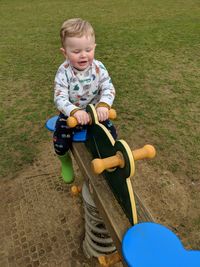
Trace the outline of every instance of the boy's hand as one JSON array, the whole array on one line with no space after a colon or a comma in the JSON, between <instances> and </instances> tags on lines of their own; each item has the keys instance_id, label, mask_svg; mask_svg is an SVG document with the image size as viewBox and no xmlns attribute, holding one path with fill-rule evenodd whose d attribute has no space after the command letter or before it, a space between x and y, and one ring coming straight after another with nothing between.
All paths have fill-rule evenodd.
<instances>
[{"instance_id":1,"label":"boy's hand","mask_svg":"<svg viewBox=\"0 0 200 267\"><path fill-rule=\"evenodd\" d=\"M107 120L109 115L109 111L107 107L97 107L96 109L98 117L98 120L101 122Z\"/></svg>"},{"instance_id":2,"label":"boy's hand","mask_svg":"<svg viewBox=\"0 0 200 267\"><path fill-rule=\"evenodd\" d=\"M80 110L76 111L73 115L77 120L79 124L84 125L88 124L90 119L89 120L89 116L87 112L83 110Z\"/></svg>"}]
</instances>

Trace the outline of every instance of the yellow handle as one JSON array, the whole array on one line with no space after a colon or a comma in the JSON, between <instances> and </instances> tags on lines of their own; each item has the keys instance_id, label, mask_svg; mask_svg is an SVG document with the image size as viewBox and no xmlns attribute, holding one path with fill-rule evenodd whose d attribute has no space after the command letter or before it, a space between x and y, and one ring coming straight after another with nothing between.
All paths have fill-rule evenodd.
<instances>
[{"instance_id":1,"label":"yellow handle","mask_svg":"<svg viewBox=\"0 0 200 267\"><path fill-rule=\"evenodd\" d=\"M124 158L121 152L117 152L116 155L102 159L96 159L92 160L91 165L92 169L95 174L99 174L103 172L104 170L113 168L117 167L122 168L126 165L125 164ZM139 160L149 158L154 158L156 154L156 152L155 148L151 145L145 145L144 147L133 151L132 152L134 160Z\"/></svg>"},{"instance_id":2,"label":"yellow handle","mask_svg":"<svg viewBox=\"0 0 200 267\"><path fill-rule=\"evenodd\" d=\"M78 125L78 121L77 120L74 116L71 116L67 118L67 125L71 128L73 128L77 126Z\"/></svg>"},{"instance_id":3,"label":"yellow handle","mask_svg":"<svg viewBox=\"0 0 200 267\"><path fill-rule=\"evenodd\" d=\"M117 116L116 110L114 109L110 109L109 111L108 118L112 120L115 120Z\"/></svg>"},{"instance_id":4,"label":"yellow handle","mask_svg":"<svg viewBox=\"0 0 200 267\"><path fill-rule=\"evenodd\" d=\"M124 161L123 157L121 153L117 153L116 155L102 159L95 158L97 159L92 160L91 165L91 167L93 171L95 174L99 174L103 172L104 170L113 168L118 166L122 168L123 166L124 168Z\"/></svg>"},{"instance_id":5,"label":"yellow handle","mask_svg":"<svg viewBox=\"0 0 200 267\"><path fill-rule=\"evenodd\" d=\"M140 160L148 158L154 158L156 154L156 152L155 148L151 145L145 145L145 146L139 149L133 150L132 153L135 161L136 160Z\"/></svg>"},{"instance_id":6,"label":"yellow handle","mask_svg":"<svg viewBox=\"0 0 200 267\"><path fill-rule=\"evenodd\" d=\"M73 128L77 126L78 125L78 121L77 120L74 116L69 116L71 117L68 117L67 121L67 125L71 128ZM117 115L115 110L114 109L110 109L109 111L109 115L108 118L112 120L116 119ZM90 120L89 125L91 122L91 117Z\"/></svg>"}]
</instances>

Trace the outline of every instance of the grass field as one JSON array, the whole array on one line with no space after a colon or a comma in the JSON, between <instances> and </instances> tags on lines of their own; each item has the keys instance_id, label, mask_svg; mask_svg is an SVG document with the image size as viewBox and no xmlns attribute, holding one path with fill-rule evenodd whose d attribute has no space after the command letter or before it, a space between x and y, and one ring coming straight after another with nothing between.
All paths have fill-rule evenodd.
<instances>
[{"instance_id":1,"label":"grass field","mask_svg":"<svg viewBox=\"0 0 200 267\"><path fill-rule=\"evenodd\" d=\"M179 180L179 184L193 186L188 195L190 201L192 198L193 218L187 218L187 232L184 223L181 227L182 214L179 221L183 236L187 236L195 232L195 238L189 242L197 247L200 247L200 240L199 236L200 226L199 206L200 170L200 128L199 124L200 112L200 7L199 0L139 0L103 0L99 1L85 0L53 0L1 0L1 14L0 19L1 37L0 63L1 67L0 114L0 177L7 179L14 177L16 172L21 170L36 159L39 146L47 139L47 132L44 127L45 119L56 113L53 101L53 84L55 73L59 65L64 61L59 51L60 46L59 33L60 25L66 18L81 17L90 21L95 28L97 45L96 52L96 58L102 61L106 66L111 76L117 92L114 108L118 111L118 118L116 122L120 138L124 138L132 148L137 148L147 143L151 143L156 147L157 153L156 159L148 163L153 172L159 176L166 172L172 174ZM168 212L170 218L172 210Z\"/></svg>"},{"instance_id":2,"label":"grass field","mask_svg":"<svg viewBox=\"0 0 200 267\"><path fill-rule=\"evenodd\" d=\"M44 126L44 122L47 117L55 113L55 109L52 99L52 87L55 73L59 65L63 60L59 52L60 43L59 36L59 29L63 19L71 17L82 17L89 20L95 26L97 43L96 57L104 62L110 72L117 91L115 104L118 114L117 124L119 129L120 135L130 143L141 145L146 142L151 142L157 147L159 157L152 163L154 168L167 169L179 175L189 176L194 181L199 180L200 138L199 116L200 112L199 92L200 81L199 77L200 69L199 53L200 49L200 3L194 0L182 1L147 0L141 1L96 1L51 1L2 0L0 21L1 29L1 86L0 99L1 151L0 162L1 176L6 177L14 174L37 156L37 144L41 142L46 138Z\"/></svg>"}]
</instances>

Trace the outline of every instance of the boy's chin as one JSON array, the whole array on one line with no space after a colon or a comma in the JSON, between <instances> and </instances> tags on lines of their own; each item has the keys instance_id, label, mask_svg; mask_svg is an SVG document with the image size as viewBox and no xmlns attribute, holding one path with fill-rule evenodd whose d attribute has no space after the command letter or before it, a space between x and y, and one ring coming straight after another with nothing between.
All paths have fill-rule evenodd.
<instances>
[{"instance_id":1,"label":"boy's chin","mask_svg":"<svg viewBox=\"0 0 200 267\"><path fill-rule=\"evenodd\" d=\"M88 63L81 64L77 64L75 67L76 69L81 70L86 70L84 69L88 68L89 65L91 65L87 62Z\"/></svg>"}]
</instances>

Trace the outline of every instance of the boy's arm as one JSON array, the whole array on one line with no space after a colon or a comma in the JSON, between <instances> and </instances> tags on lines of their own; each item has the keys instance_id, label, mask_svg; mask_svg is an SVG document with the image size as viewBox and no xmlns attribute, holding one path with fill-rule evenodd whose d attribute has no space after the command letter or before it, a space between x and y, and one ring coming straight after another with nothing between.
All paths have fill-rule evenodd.
<instances>
[{"instance_id":1,"label":"boy's arm","mask_svg":"<svg viewBox=\"0 0 200 267\"><path fill-rule=\"evenodd\" d=\"M54 102L58 110L64 114L64 115L69 116L76 110L78 110L78 107L72 104L69 99L69 84L66 76L65 69L60 68L57 73L55 77L54 94Z\"/></svg>"},{"instance_id":2,"label":"boy's arm","mask_svg":"<svg viewBox=\"0 0 200 267\"><path fill-rule=\"evenodd\" d=\"M108 72L105 67L101 62L100 65L100 78L99 82L100 94L100 99L98 104L96 105L99 107L107 107L109 110L112 105L115 97L115 89L112 83L112 81L108 73Z\"/></svg>"}]
</instances>

